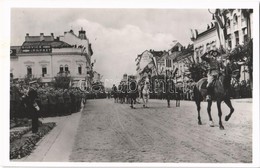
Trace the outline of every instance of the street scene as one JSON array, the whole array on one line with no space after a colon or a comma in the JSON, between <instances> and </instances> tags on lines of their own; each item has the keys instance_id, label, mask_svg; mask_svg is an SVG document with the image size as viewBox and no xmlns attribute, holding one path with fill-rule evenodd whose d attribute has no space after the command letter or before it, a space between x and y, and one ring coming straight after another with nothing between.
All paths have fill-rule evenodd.
<instances>
[{"instance_id":1,"label":"street scene","mask_svg":"<svg viewBox=\"0 0 260 168\"><path fill-rule=\"evenodd\" d=\"M253 157L253 81L253 9L109 9L36 9L17 8L11 10L10 85L10 162L99 162L148 163L152 162L165 163L253 163ZM52 18L45 22L44 18L46 13L52 14Z\"/></svg>"}]
</instances>

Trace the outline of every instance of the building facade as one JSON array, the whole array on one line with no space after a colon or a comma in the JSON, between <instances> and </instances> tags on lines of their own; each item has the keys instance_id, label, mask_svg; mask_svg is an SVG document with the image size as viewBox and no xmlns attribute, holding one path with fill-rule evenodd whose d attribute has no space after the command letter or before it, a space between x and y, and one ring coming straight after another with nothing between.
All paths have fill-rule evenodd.
<instances>
[{"instance_id":1,"label":"building facade","mask_svg":"<svg viewBox=\"0 0 260 168\"><path fill-rule=\"evenodd\" d=\"M216 25L212 23L211 25L208 25L207 29L204 31L198 33L199 32L196 32L197 34L193 37L190 39L193 41L194 51L194 61L197 62L201 62L201 58L200 57L206 52L212 50L218 49L220 46L220 41L218 37Z\"/></svg>"},{"instance_id":2,"label":"building facade","mask_svg":"<svg viewBox=\"0 0 260 168\"><path fill-rule=\"evenodd\" d=\"M245 43L245 41L249 38L251 38L251 34L253 25L253 12L247 11L247 9L228 9L223 11L226 17L226 27L225 27L227 32L226 45L226 47L230 50L234 49L236 46L240 44L240 45Z\"/></svg>"},{"instance_id":3,"label":"building facade","mask_svg":"<svg viewBox=\"0 0 260 168\"><path fill-rule=\"evenodd\" d=\"M253 27L253 10L251 9L225 9L227 10L223 10L223 14L225 14L226 18L226 24L225 28L227 33L226 36L226 48L230 51L232 51L237 45L241 45L245 44L246 41L251 39L253 36L252 37ZM240 80L245 80L245 81L249 80L249 75L248 71L249 71L247 66L242 65L241 70L241 76Z\"/></svg>"},{"instance_id":4,"label":"building facade","mask_svg":"<svg viewBox=\"0 0 260 168\"><path fill-rule=\"evenodd\" d=\"M91 69L91 57L93 53L91 46L87 38L84 30L80 30L78 36L74 34L74 33L71 29L69 32L65 32L64 36L60 36L55 38L53 34L46 36L42 33L38 36L31 36L26 33L25 40L21 46L11 46L10 56L11 68L10 72L13 78L23 78L27 75L42 79L42 82L50 82L59 74L65 73L71 76L75 84L78 81L84 81L86 85L90 85L88 77L88 70Z\"/></svg>"}]
</instances>

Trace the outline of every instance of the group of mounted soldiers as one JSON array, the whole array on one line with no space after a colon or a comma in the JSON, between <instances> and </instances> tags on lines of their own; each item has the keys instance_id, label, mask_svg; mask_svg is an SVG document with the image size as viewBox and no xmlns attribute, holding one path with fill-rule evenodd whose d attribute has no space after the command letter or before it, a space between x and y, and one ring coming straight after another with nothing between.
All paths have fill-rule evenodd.
<instances>
[{"instance_id":1,"label":"group of mounted soldiers","mask_svg":"<svg viewBox=\"0 0 260 168\"><path fill-rule=\"evenodd\" d=\"M170 100L174 99L176 100L180 100L180 89L175 89L175 87L173 82L174 81L169 78L167 78L163 79L163 82L151 80L150 81L151 77L149 76L145 76L138 81L130 78L127 82L121 82L118 86L118 87L114 84L112 88L112 92L111 93L114 99L114 102L123 104L124 103L131 104L130 108L133 108L133 104L140 103L141 98L144 104L143 106L146 107L147 102L149 98L155 98L163 94L164 96L160 98L162 98L166 99L168 107L170 107ZM159 88L164 88L163 90L157 89ZM160 84L164 85L165 86L160 86Z\"/></svg>"}]
</instances>

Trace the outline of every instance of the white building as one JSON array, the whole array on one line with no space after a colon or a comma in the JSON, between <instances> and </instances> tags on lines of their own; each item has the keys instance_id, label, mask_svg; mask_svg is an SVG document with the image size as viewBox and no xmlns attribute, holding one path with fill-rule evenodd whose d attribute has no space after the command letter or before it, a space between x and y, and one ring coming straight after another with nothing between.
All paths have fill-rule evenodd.
<instances>
[{"instance_id":1,"label":"white building","mask_svg":"<svg viewBox=\"0 0 260 168\"><path fill-rule=\"evenodd\" d=\"M226 46L229 50L233 50L237 45L242 45L246 42L245 41L253 37L251 34L253 26L253 10L247 9L227 9L222 11L225 15L227 19L226 24L226 28L225 26L227 33ZM249 78L248 69L246 66L242 66L241 69L241 76L240 80L248 80Z\"/></svg>"},{"instance_id":2,"label":"white building","mask_svg":"<svg viewBox=\"0 0 260 168\"><path fill-rule=\"evenodd\" d=\"M253 14L253 12L249 12L248 15L249 15L250 23L249 24L248 20L245 15L242 11L247 9L227 9L229 10L224 10L223 12L226 16L227 19L226 24L227 35L226 46L227 47L232 50L233 49L239 44L244 44L245 40L249 37L249 33L252 32L253 22L253 18L252 20Z\"/></svg>"},{"instance_id":3,"label":"white building","mask_svg":"<svg viewBox=\"0 0 260 168\"><path fill-rule=\"evenodd\" d=\"M83 81L89 84L87 71L91 70L91 60L92 52L91 45L87 38L84 30L80 30L77 37L72 30L63 34L65 35L55 38L53 34L46 36L42 33L38 36L29 36L29 34L26 34L24 43L20 46L11 46L11 52L10 56L11 64L11 68L10 72L14 78L23 78L27 75L31 75L38 78L42 78L42 82L51 82L57 74L65 72L69 74L73 78L74 82Z\"/></svg>"},{"instance_id":4,"label":"white building","mask_svg":"<svg viewBox=\"0 0 260 168\"><path fill-rule=\"evenodd\" d=\"M218 49L220 46L220 42L218 37L217 30L216 26L212 23L211 25L208 25L207 29L204 31L197 33L199 32L195 32L195 36L190 39L193 41L194 53L194 58L195 62L201 62L201 58L200 57L206 52L212 50Z\"/></svg>"}]
</instances>

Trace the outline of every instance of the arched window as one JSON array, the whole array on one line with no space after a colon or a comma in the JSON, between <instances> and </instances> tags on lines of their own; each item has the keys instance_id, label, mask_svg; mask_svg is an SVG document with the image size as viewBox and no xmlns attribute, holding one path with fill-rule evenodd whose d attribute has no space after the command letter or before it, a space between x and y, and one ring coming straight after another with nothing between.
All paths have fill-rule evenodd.
<instances>
[{"instance_id":1,"label":"arched window","mask_svg":"<svg viewBox=\"0 0 260 168\"><path fill-rule=\"evenodd\" d=\"M69 72L69 68L68 65L65 65L65 72Z\"/></svg>"},{"instance_id":2,"label":"arched window","mask_svg":"<svg viewBox=\"0 0 260 168\"><path fill-rule=\"evenodd\" d=\"M233 23L234 25L237 24L238 20L238 18L236 14L234 14L233 19Z\"/></svg>"},{"instance_id":3,"label":"arched window","mask_svg":"<svg viewBox=\"0 0 260 168\"><path fill-rule=\"evenodd\" d=\"M227 19L226 26L229 27L230 27L230 19Z\"/></svg>"},{"instance_id":4,"label":"arched window","mask_svg":"<svg viewBox=\"0 0 260 168\"><path fill-rule=\"evenodd\" d=\"M58 72L63 73L64 69L63 70L63 65L60 65L60 71Z\"/></svg>"},{"instance_id":5,"label":"arched window","mask_svg":"<svg viewBox=\"0 0 260 168\"><path fill-rule=\"evenodd\" d=\"M32 68L29 66L27 66L27 75L32 75Z\"/></svg>"}]
</instances>

